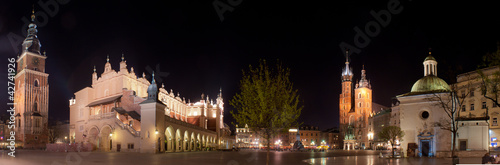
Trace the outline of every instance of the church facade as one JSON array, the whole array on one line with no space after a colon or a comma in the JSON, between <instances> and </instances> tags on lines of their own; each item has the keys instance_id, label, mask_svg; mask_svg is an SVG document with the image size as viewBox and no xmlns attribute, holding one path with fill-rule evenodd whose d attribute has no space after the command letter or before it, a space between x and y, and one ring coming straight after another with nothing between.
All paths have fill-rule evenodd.
<instances>
[{"instance_id":1,"label":"church facade","mask_svg":"<svg viewBox=\"0 0 500 165\"><path fill-rule=\"evenodd\" d=\"M49 92L48 75L45 69L46 62L45 61L47 57L45 53L41 54L40 50L41 46L40 42L37 36L37 26L34 22L35 19L34 10L31 17L32 24L31 22L29 25L26 39L22 42L22 53L17 59L17 73L15 77L15 93L14 102L16 122L15 128L16 136L16 140L18 144L25 148L36 149L43 149L48 142L48 110Z\"/></svg>"},{"instance_id":2,"label":"church facade","mask_svg":"<svg viewBox=\"0 0 500 165\"><path fill-rule=\"evenodd\" d=\"M229 127L223 122L224 106L221 90L215 102L204 96L198 101L193 103L181 97L179 93L174 94L173 90L167 91L163 83L159 89L154 80L154 73L151 84L146 78L144 73L141 77L136 76L133 68L127 69L126 61L122 55L119 71L113 70L108 58L102 74L98 76L95 69L92 75L92 85L75 93L75 98L70 100L70 141L77 143L90 143L95 150L124 152L143 152L148 153L193 151L220 148L231 148L235 140L230 134ZM150 97L153 84L157 92L154 98Z\"/></svg>"},{"instance_id":3,"label":"church facade","mask_svg":"<svg viewBox=\"0 0 500 165\"><path fill-rule=\"evenodd\" d=\"M353 77L354 75L352 69L349 64L350 64L348 56L349 52L346 50L346 59L345 66L342 71L341 77L342 83L342 93L340 94L339 101L340 132L343 139L343 150L360 149L371 149L374 132L369 129L369 117L378 109L384 109L384 107L380 105L372 103L372 91L370 81L366 77L366 71L363 67L361 71L361 78L355 85L353 82Z\"/></svg>"},{"instance_id":4,"label":"church facade","mask_svg":"<svg viewBox=\"0 0 500 165\"><path fill-rule=\"evenodd\" d=\"M451 145L451 131L441 129L436 123L443 120L446 120L448 116L440 105L438 98L442 99L442 103L447 103L451 99L450 94L450 86L443 80L437 76L437 62L430 52L423 62L424 72L424 77L415 82L409 93L403 94L396 97L399 101L399 105L396 105L399 112L399 120L404 122L398 122L401 129L405 134L400 143L401 149L405 154L405 156L422 156L427 157L437 156L438 153L442 153L450 151Z\"/></svg>"}]
</instances>

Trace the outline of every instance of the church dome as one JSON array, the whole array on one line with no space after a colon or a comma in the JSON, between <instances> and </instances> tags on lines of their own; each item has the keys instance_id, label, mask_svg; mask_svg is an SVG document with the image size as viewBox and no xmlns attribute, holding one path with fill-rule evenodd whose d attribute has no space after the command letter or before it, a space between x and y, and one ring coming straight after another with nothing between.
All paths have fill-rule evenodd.
<instances>
[{"instance_id":1,"label":"church dome","mask_svg":"<svg viewBox=\"0 0 500 165\"><path fill-rule=\"evenodd\" d=\"M432 92L447 91L451 90L449 86L445 81L438 77L433 75L427 75L420 79L416 82L414 84L412 87L411 91L412 93L417 92Z\"/></svg>"},{"instance_id":2,"label":"church dome","mask_svg":"<svg viewBox=\"0 0 500 165\"><path fill-rule=\"evenodd\" d=\"M431 55L427 56L424 60L425 61L432 60L436 61L436 59Z\"/></svg>"}]
</instances>

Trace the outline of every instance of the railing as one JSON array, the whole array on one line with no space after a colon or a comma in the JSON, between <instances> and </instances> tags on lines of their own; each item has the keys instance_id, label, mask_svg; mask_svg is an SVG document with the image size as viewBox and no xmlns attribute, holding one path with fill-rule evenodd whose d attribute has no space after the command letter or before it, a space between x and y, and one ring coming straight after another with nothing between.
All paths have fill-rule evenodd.
<instances>
[{"instance_id":1,"label":"railing","mask_svg":"<svg viewBox=\"0 0 500 165\"><path fill-rule=\"evenodd\" d=\"M127 129L130 133L136 137L140 136L140 131L136 131L135 129L128 125L124 123L122 123L118 118L117 120L116 118L115 123L118 125L123 129Z\"/></svg>"},{"instance_id":2,"label":"railing","mask_svg":"<svg viewBox=\"0 0 500 165\"><path fill-rule=\"evenodd\" d=\"M95 120L104 119L111 118L116 116L116 112L113 111L113 112L106 113L94 115L91 115L89 118L89 120Z\"/></svg>"}]
</instances>

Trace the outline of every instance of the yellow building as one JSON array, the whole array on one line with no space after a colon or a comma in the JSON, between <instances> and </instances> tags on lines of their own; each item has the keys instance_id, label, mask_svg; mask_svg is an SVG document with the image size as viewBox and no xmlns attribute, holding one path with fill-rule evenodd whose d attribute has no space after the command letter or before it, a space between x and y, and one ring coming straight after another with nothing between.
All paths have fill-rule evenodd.
<instances>
[{"instance_id":1,"label":"yellow building","mask_svg":"<svg viewBox=\"0 0 500 165\"><path fill-rule=\"evenodd\" d=\"M461 100L463 100L463 104L460 108L459 119L464 121L460 123L459 136L457 139L457 148L460 150L466 150L470 151L479 150L483 150L488 147L490 151L500 151L500 139L500 126L497 124L500 117L500 108L491 100L483 96L481 89L482 79L477 71L472 71L470 72L464 73L457 76L457 82L455 85L457 88L457 97ZM472 128L468 129L468 127L476 127L482 124L486 124L488 129L487 134L485 131L483 136L489 137L484 144L482 139L474 139L478 136L477 128ZM493 79L496 73L500 72L500 68L497 66L481 69L483 73Z\"/></svg>"}]
</instances>

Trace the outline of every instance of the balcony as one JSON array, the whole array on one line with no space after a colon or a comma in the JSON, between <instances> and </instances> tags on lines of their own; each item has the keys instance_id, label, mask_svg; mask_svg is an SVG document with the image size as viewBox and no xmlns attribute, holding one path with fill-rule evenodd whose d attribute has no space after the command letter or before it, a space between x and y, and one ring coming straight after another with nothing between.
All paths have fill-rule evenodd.
<instances>
[{"instance_id":1,"label":"balcony","mask_svg":"<svg viewBox=\"0 0 500 165\"><path fill-rule=\"evenodd\" d=\"M94 115L90 115L89 120L95 120L106 119L116 117L116 113L114 110L113 112L105 113Z\"/></svg>"}]
</instances>

